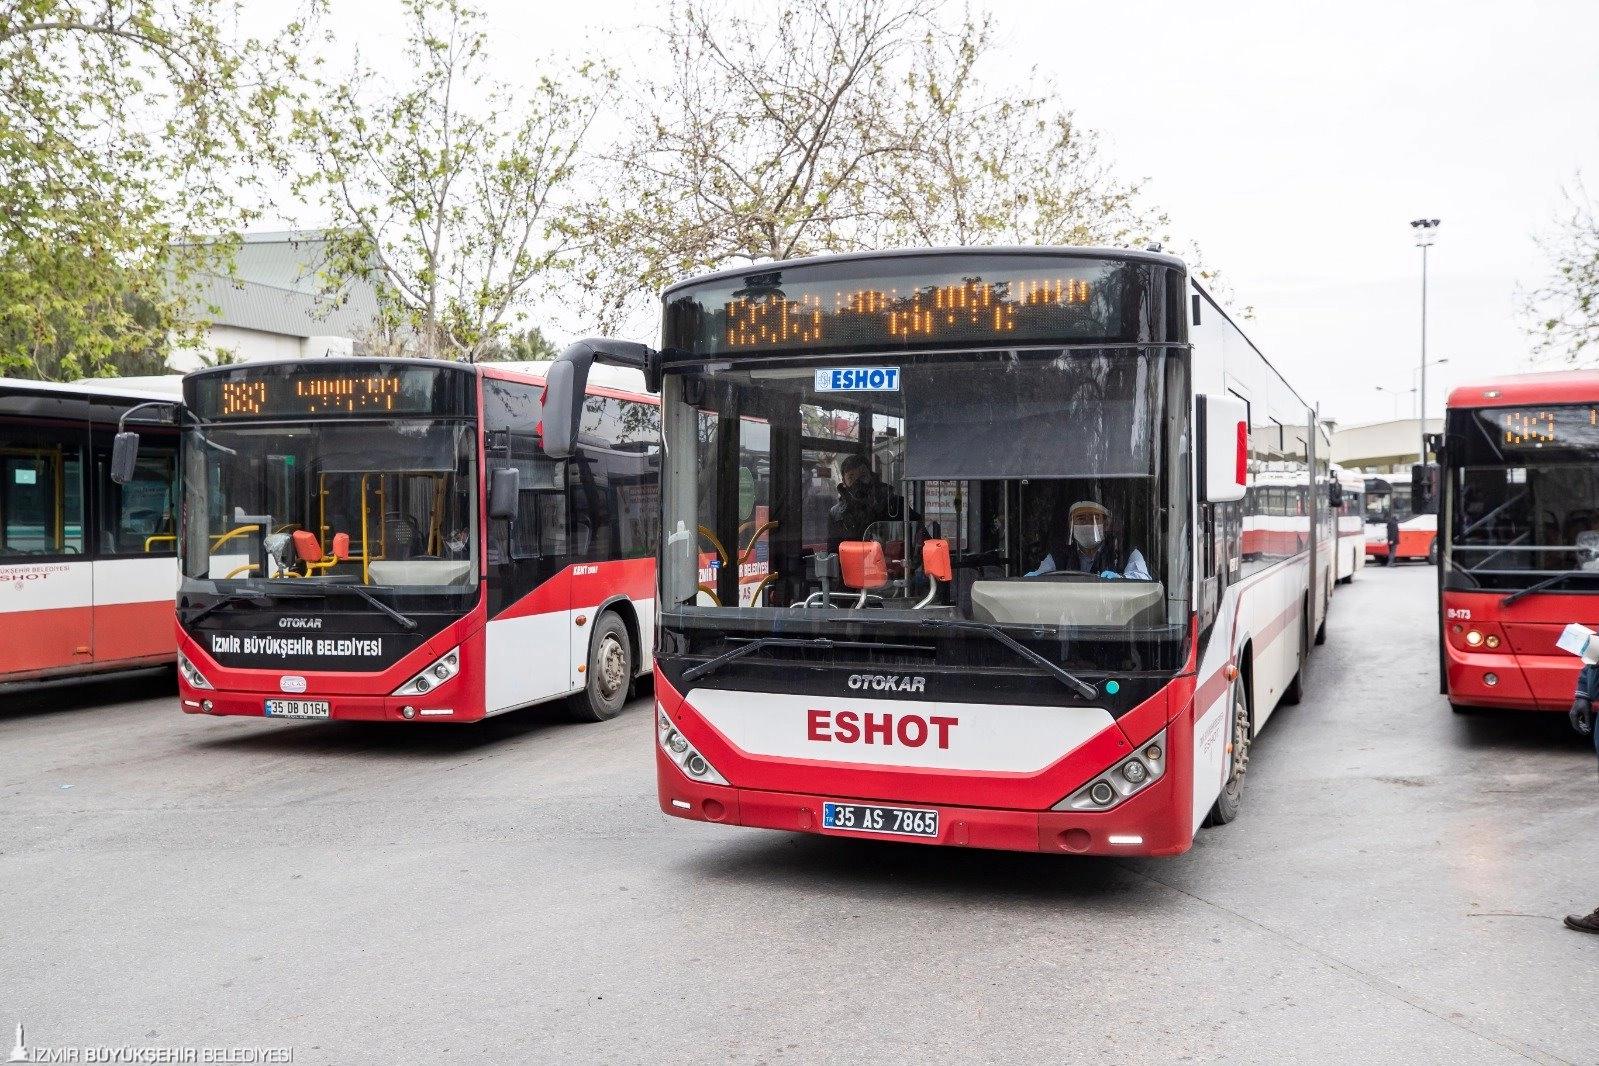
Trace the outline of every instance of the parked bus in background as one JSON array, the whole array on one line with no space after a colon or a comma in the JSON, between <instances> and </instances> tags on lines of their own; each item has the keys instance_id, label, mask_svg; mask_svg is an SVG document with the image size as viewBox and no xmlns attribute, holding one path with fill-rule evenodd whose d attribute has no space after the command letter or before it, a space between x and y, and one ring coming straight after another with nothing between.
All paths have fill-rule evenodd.
<instances>
[{"instance_id":1,"label":"parked bus in background","mask_svg":"<svg viewBox=\"0 0 1599 1066\"><path fill-rule=\"evenodd\" d=\"M1366 478L1366 556L1387 562L1388 553L1387 520L1390 510L1398 516L1400 527L1395 562L1416 560L1437 562L1436 480L1438 475L1437 463L1413 465L1411 473L1398 473ZM1417 494L1413 488L1419 475L1424 490Z\"/></svg>"},{"instance_id":2,"label":"parked bus in background","mask_svg":"<svg viewBox=\"0 0 1599 1066\"><path fill-rule=\"evenodd\" d=\"M1345 584L1352 582L1356 573L1364 567L1367 555L1366 540L1366 479L1356 473L1333 466L1330 477L1340 486L1339 501L1333 512L1336 524L1336 581Z\"/></svg>"},{"instance_id":3,"label":"parked bus in background","mask_svg":"<svg viewBox=\"0 0 1599 1066\"><path fill-rule=\"evenodd\" d=\"M1481 707L1565 711L1570 705L1581 660L1556 647L1556 640L1568 622L1599 623L1599 371L1570 371L1505 377L1454 389L1448 397L1442 452L1440 653L1442 689L1455 709Z\"/></svg>"},{"instance_id":4,"label":"parked bus in background","mask_svg":"<svg viewBox=\"0 0 1599 1066\"><path fill-rule=\"evenodd\" d=\"M665 291L662 349L642 352L599 343L573 345L551 371L545 428L552 455L570 450L570 415L591 359L641 362L661 392L665 466L656 669L658 802L674 817L787 830L1058 853L1174 854L1188 849L1200 824L1228 822L1238 813L1251 741L1279 702L1299 699L1309 650L1324 623L1333 572L1326 498L1313 492L1287 535L1243 558L1246 492L1266 470L1307 486L1325 480L1329 453L1312 411L1171 256L1085 249L949 249L833 256L747 267L689 280ZM752 596L725 567L707 591L700 563L712 536L726 548L763 512L769 570Z\"/></svg>"},{"instance_id":5,"label":"parked bus in background","mask_svg":"<svg viewBox=\"0 0 1599 1066\"><path fill-rule=\"evenodd\" d=\"M108 473L117 420L138 405L157 404L145 411L156 423L176 409L180 378L95 379L69 384L0 380L0 628L0 683L70 677L173 663L176 654L172 631L172 592L176 582L175 543L177 428L150 428L148 446L126 484L113 483Z\"/></svg>"},{"instance_id":6,"label":"parked bus in background","mask_svg":"<svg viewBox=\"0 0 1599 1066\"><path fill-rule=\"evenodd\" d=\"M637 373L613 372L581 400L580 446L570 460L552 461L538 444L543 364L468 365L419 360L361 358L249 363L196 371L184 379L183 512L177 593L180 697L185 712L308 719L461 722L567 696L577 716L598 720L617 715L649 658L658 506L658 406L636 392Z\"/></svg>"}]
</instances>

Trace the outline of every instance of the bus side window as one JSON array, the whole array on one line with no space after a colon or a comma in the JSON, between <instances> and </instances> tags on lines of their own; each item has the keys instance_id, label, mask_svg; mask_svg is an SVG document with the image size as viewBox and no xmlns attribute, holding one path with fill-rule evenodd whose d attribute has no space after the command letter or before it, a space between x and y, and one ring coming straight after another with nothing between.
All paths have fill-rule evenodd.
<instances>
[{"instance_id":1,"label":"bus side window","mask_svg":"<svg viewBox=\"0 0 1599 1066\"><path fill-rule=\"evenodd\" d=\"M78 555L84 551L84 516L82 482L83 450L76 438L50 430L35 436L28 428L20 428L0 442L0 555Z\"/></svg>"},{"instance_id":2,"label":"bus side window","mask_svg":"<svg viewBox=\"0 0 1599 1066\"><path fill-rule=\"evenodd\" d=\"M95 475L98 502L99 552L104 555L168 554L176 552L175 491L176 444L164 442L146 430L141 442L134 478L120 486L111 481L109 468L110 448L96 448Z\"/></svg>"}]
</instances>

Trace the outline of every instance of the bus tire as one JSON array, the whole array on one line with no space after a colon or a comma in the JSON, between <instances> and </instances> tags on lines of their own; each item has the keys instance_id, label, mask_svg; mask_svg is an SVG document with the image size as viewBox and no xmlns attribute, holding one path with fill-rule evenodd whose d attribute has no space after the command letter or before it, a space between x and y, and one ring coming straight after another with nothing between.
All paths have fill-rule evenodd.
<instances>
[{"instance_id":1,"label":"bus tire","mask_svg":"<svg viewBox=\"0 0 1599 1066\"><path fill-rule=\"evenodd\" d=\"M1431 565L1437 565L1438 561L1438 547L1436 538L1433 538L1429 544L1426 561Z\"/></svg>"},{"instance_id":2,"label":"bus tire","mask_svg":"<svg viewBox=\"0 0 1599 1066\"><path fill-rule=\"evenodd\" d=\"M1230 733L1231 763L1225 784L1202 824L1207 827L1229 824L1236 818L1241 806L1245 775L1252 742L1252 724L1247 699L1242 681L1244 675L1234 682L1232 693L1232 728Z\"/></svg>"},{"instance_id":3,"label":"bus tire","mask_svg":"<svg viewBox=\"0 0 1599 1066\"><path fill-rule=\"evenodd\" d=\"M1314 646L1321 646L1325 644L1327 639L1327 623L1325 615L1318 628L1314 640Z\"/></svg>"},{"instance_id":4,"label":"bus tire","mask_svg":"<svg viewBox=\"0 0 1599 1066\"><path fill-rule=\"evenodd\" d=\"M616 613L607 611L597 620L591 640L583 690L569 699L569 707L573 717L580 721L599 722L610 720L620 714L628 699L634 672L635 654L625 625Z\"/></svg>"}]
</instances>

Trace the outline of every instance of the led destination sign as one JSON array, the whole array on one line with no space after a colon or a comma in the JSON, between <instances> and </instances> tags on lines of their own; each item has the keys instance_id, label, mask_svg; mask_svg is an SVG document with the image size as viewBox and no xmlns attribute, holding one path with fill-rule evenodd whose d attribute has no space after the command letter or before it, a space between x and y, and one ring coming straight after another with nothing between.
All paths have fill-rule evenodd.
<instances>
[{"instance_id":1,"label":"led destination sign","mask_svg":"<svg viewBox=\"0 0 1599 1066\"><path fill-rule=\"evenodd\" d=\"M1599 407L1592 405L1562 405L1498 410L1483 412L1495 420L1501 446L1507 450L1555 447L1575 447L1592 448L1599 444Z\"/></svg>"},{"instance_id":2,"label":"led destination sign","mask_svg":"<svg viewBox=\"0 0 1599 1066\"><path fill-rule=\"evenodd\" d=\"M377 360L362 360L360 364L327 370L287 367L242 368L225 373L198 375L190 381L190 403L201 418L208 420L334 416L408 416L471 413L458 410L470 375L428 367L398 365Z\"/></svg>"},{"instance_id":3,"label":"led destination sign","mask_svg":"<svg viewBox=\"0 0 1599 1066\"><path fill-rule=\"evenodd\" d=\"M1130 340L1128 322L1137 323L1149 264L1085 258L988 254L824 261L683 286L666 294L665 347L698 354L753 353L792 350L884 350L993 343L1113 341Z\"/></svg>"}]
</instances>

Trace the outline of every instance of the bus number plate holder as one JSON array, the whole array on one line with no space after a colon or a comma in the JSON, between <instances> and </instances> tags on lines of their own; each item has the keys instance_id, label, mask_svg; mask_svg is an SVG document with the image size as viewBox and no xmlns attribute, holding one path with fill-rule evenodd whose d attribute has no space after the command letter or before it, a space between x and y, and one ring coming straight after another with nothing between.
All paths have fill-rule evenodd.
<instances>
[{"instance_id":1,"label":"bus number plate holder","mask_svg":"<svg viewBox=\"0 0 1599 1066\"><path fill-rule=\"evenodd\" d=\"M939 812L935 810L916 809L831 802L823 802L823 829L848 832L863 832L931 838L937 838L939 830Z\"/></svg>"},{"instance_id":2,"label":"bus number plate holder","mask_svg":"<svg viewBox=\"0 0 1599 1066\"><path fill-rule=\"evenodd\" d=\"M330 715L330 701L267 699L265 703L265 715L272 717L311 719L328 719Z\"/></svg>"}]
</instances>

